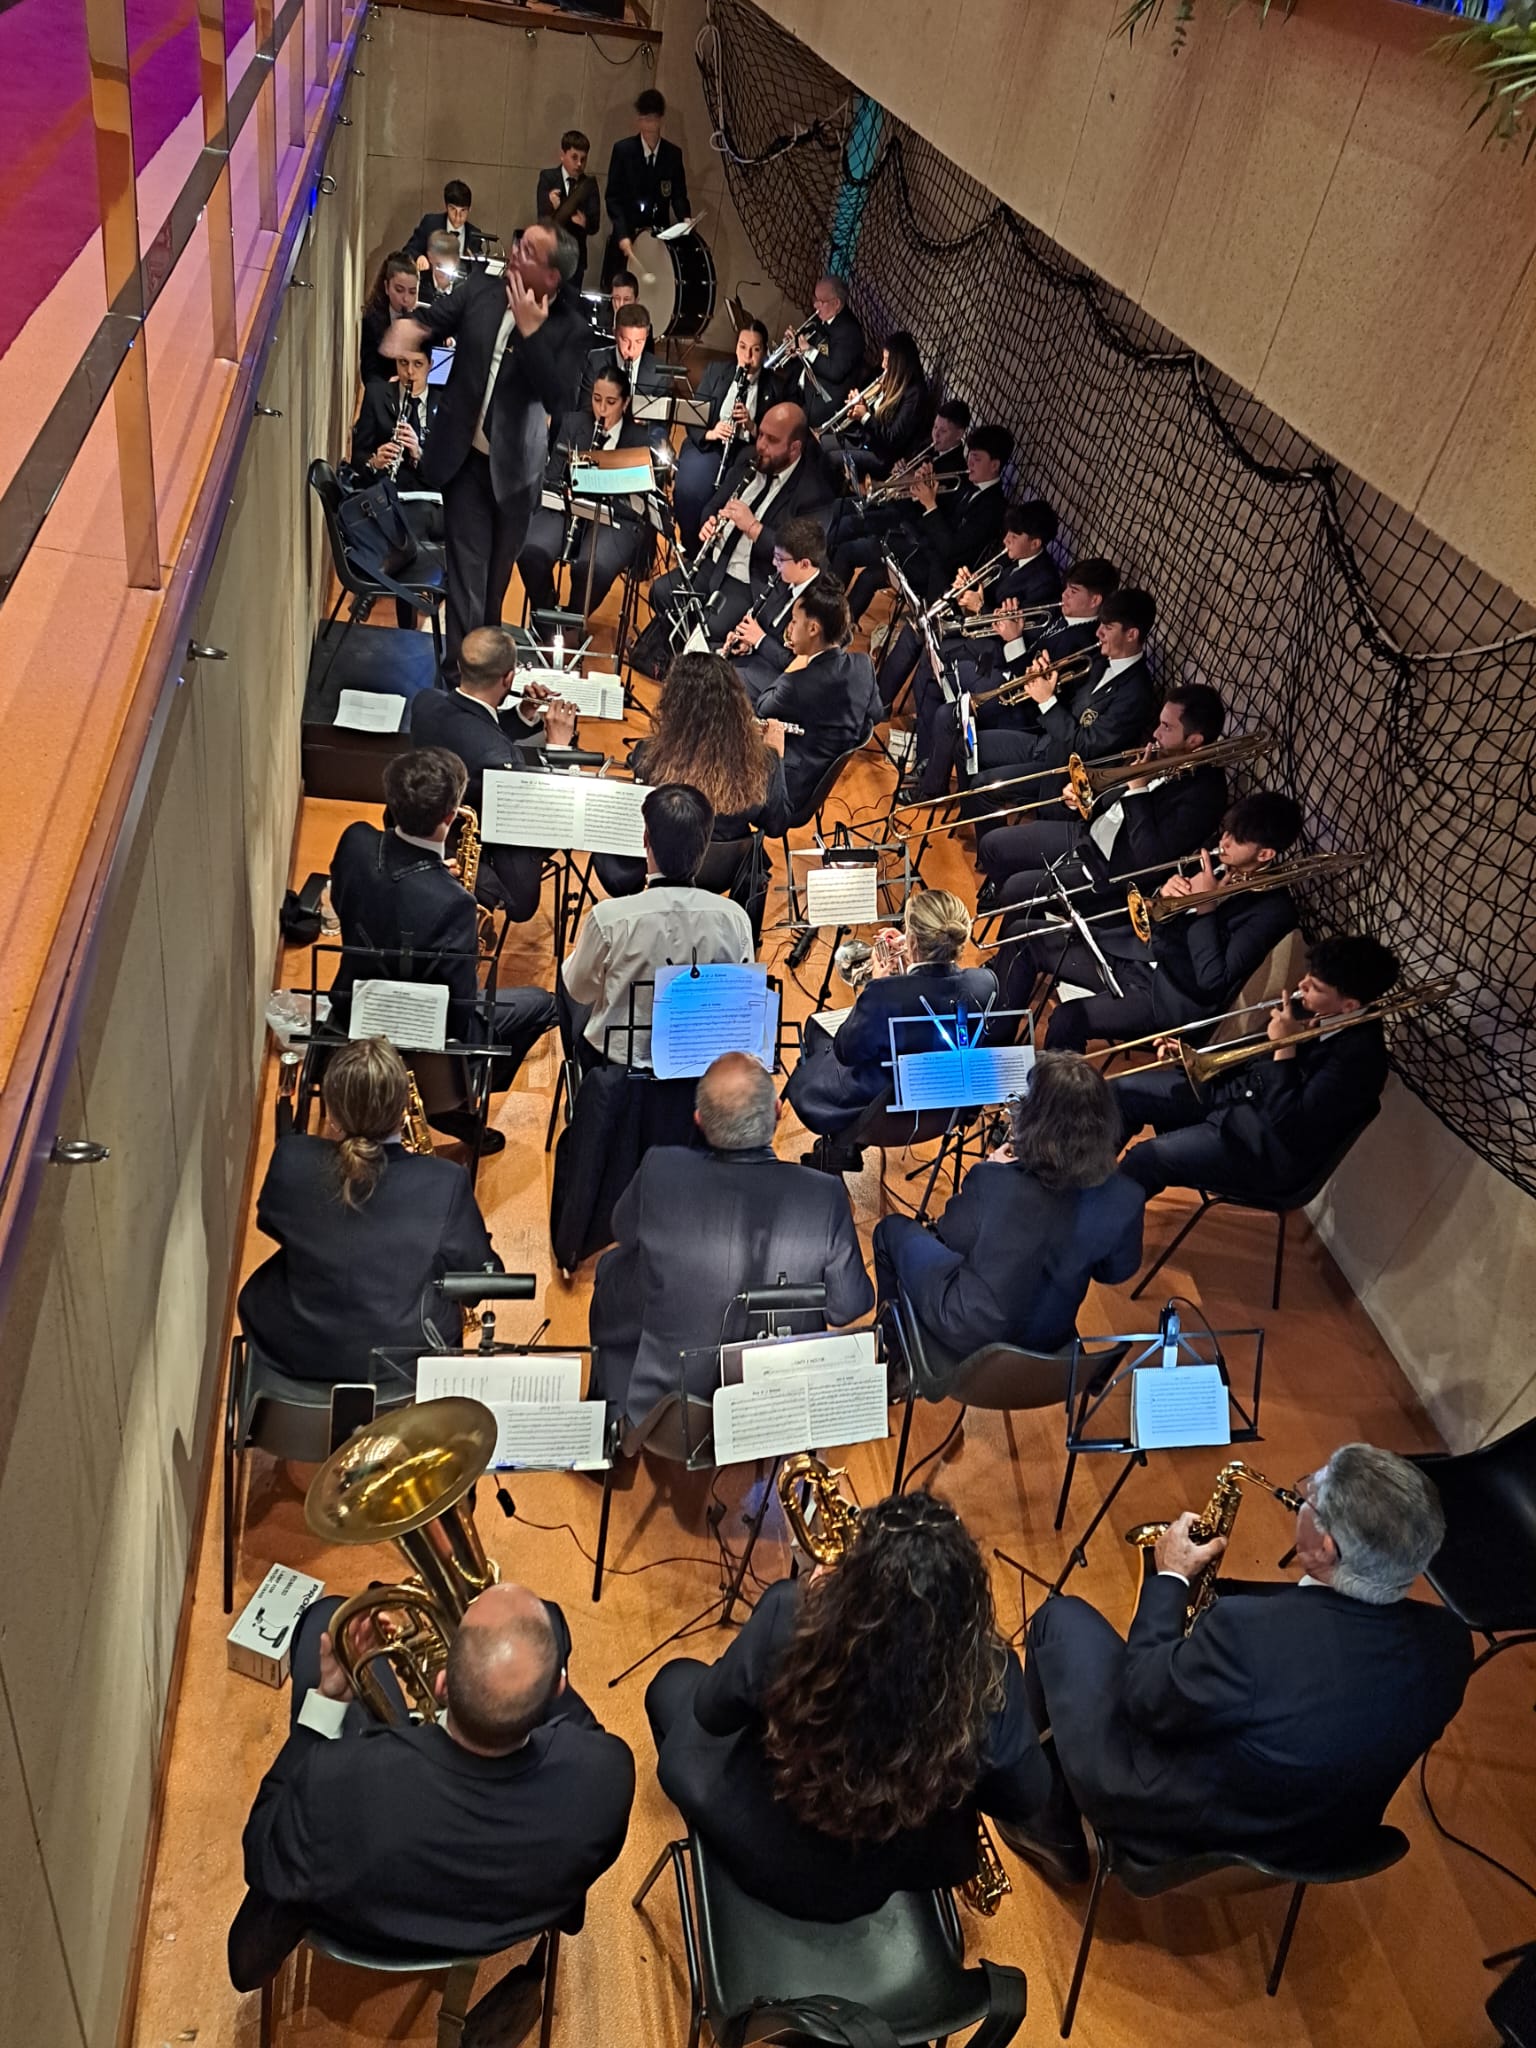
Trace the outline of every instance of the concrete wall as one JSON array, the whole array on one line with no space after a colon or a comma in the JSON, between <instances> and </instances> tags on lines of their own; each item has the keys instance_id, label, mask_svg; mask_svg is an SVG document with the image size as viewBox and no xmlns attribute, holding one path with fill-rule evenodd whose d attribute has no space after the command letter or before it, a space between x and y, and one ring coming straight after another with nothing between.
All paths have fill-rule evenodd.
<instances>
[{"instance_id":1,"label":"concrete wall","mask_svg":"<svg viewBox=\"0 0 1536 2048\"><path fill-rule=\"evenodd\" d=\"M591 167L602 184L613 141L634 131L633 102L639 91L656 84L668 98L667 133L683 148L692 205L715 260L719 283L717 318L703 339L710 346L728 347L731 337L723 299L740 288L752 311L783 324L778 290L757 281L751 248L725 193L723 170L709 140L709 127L693 44L704 19L704 0L658 0L653 16L664 37L652 67L652 47L595 33L578 35L412 11L407 4L377 9L368 56L371 81L364 239L370 277L385 253L401 244L425 211L439 209L444 181L462 176L475 194L474 219L505 235L532 219L537 171L557 161L560 132L577 126L593 140ZM607 229L605 208L603 229L589 256L587 283L595 289Z\"/></svg>"},{"instance_id":2,"label":"concrete wall","mask_svg":"<svg viewBox=\"0 0 1536 2048\"><path fill-rule=\"evenodd\" d=\"M761 0L764 11L990 189L1310 437L1526 597L1536 597L1536 413L1524 394L1536 331L1536 177L1516 149L1482 148L1482 132L1468 134L1468 77L1425 54L1445 19L1385 0L1299 0L1290 19L1201 0L1183 53L1171 53L1172 7L1132 45L1110 33L1123 0Z\"/></svg>"},{"instance_id":3,"label":"concrete wall","mask_svg":"<svg viewBox=\"0 0 1536 2048\"><path fill-rule=\"evenodd\" d=\"M193 638L229 649L228 661L191 668L176 701L106 930L58 1135L106 1143L107 1163L49 1169L0 1337L0 1842L0 2030L7 2040L57 2048L105 2048L116 2039L131 1950L190 1543L202 1495L252 1134L265 1005L299 792L299 709L324 557L300 481L309 454L344 439L353 396L340 338L355 318L363 150L342 129L327 163L341 189L319 206L298 269L317 289L290 292L260 398L283 413L253 431Z\"/></svg>"}]
</instances>

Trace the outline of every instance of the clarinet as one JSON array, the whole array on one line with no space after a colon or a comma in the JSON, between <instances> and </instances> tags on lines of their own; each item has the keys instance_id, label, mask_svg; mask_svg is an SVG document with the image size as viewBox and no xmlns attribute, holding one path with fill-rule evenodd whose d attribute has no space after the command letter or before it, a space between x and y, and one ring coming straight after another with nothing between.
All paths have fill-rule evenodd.
<instances>
[{"instance_id":1,"label":"clarinet","mask_svg":"<svg viewBox=\"0 0 1536 2048\"><path fill-rule=\"evenodd\" d=\"M722 517L717 517L716 530L709 541L701 546L691 567L691 574L697 574L704 566L714 563L728 536L734 538L739 537L738 529ZM755 461L751 461L743 474L733 496L739 499L760 475Z\"/></svg>"},{"instance_id":2,"label":"clarinet","mask_svg":"<svg viewBox=\"0 0 1536 2048\"><path fill-rule=\"evenodd\" d=\"M723 482L727 467L738 446L741 436L734 422L735 406L743 404L748 384L748 372L740 367L736 373L732 412L732 432L723 444L715 481L715 489L718 490Z\"/></svg>"},{"instance_id":3,"label":"clarinet","mask_svg":"<svg viewBox=\"0 0 1536 2048\"><path fill-rule=\"evenodd\" d=\"M397 414L393 437L395 441L396 451L388 467L388 475L392 481L396 480L404 457L404 450L398 438L400 426L405 423L410 400L410 393L403 387L397 404Z\"/></svg>"}]
</instances>

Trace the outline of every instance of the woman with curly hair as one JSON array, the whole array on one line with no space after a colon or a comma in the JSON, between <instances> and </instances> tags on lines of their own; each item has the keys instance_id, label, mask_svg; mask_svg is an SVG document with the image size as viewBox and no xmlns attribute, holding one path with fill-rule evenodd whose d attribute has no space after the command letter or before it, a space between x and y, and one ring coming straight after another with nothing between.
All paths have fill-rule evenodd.
<instances>
[{"instance_id":1,"label":"woman with curly hair","mask_svg":"<svg viewBox=\"0 0 1536 2048\"><path fill-rule=\"evenodd\" d=\"M746 1892L797 1918L841 1922L873 1912L894 1892L960 1885L975 1873L978 1810L1023 1828L1045 1808L1051 1773L1035 1732L1018 1659L998 1634L986 1567L956 1511L923 1490L886 1499L864 1513L847 1555L836 1568L771 1586L732 1645L713 1666L678 1658L661 1669L645 1697L665 1791Z\"/></svg>"},{"instance_id":2,"label":"woman with curly hair","mask_svg":"<svg viewBox=\"0 0 1536 2048\"><path fill-rule=\"evenodd\" d=\"M784 728L774 721L758 722L745 688L729 661L717 653L681 654L672 661L654 716L651 735L635 747L630 763L636 780L655 786L679 781L700 791L714 808L714 842L746 842L752 829L770 837L782 834L789 820L784 780ZM597 856L593 866L609 896L636 893L645 886L645 862L616 856Z\"/></svg>"}]
</instances>

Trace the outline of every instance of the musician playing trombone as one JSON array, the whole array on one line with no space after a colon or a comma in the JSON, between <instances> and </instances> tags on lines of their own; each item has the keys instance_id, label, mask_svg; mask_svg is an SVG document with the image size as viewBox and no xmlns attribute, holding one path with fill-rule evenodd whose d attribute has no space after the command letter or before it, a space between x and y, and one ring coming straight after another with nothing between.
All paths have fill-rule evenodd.
<instances>
[{"instance_id":1,"label":"musician playing trombone","mask_svg":"<svg viewBox=\"0 0 1536 2048\"><path fill-rule=\"evenodd\" d=\"M1389 1069L1381 1024L1367 1021L1344 1031L1329 1028L1386 997L1400 976L1399 962L1386 946L1368 935L1343 935L1319 940L1309 950L1307 973L1267 1016L1254 1015L1253 1044L1264 1053L1195 1087L1177 1059L1177 1040L1164 1040L1158 1048L1170 1062L1116 1079L1112 1085L1127 1138L1149 1125L1157 1135L1131 1147L1121 1160L1121 1171L1152 1196L1173 1184L1263 1200L1309 1185L1376 1114Z\"/></svg>"},{"instance_id":2,"label":"musician playing trombone","mask_svg":"<svg viewBox=\"0 0 1536 2048\"><path fill-rule=\"evenodd\" d=\"M1148 942L1117 921L1097 927L1096 938L1122 991L1076 996L1057 1005L1047 1030L1046 1044L1053 1049L1083 1051L1091 1039L1129 1039L1160 1027L1188 1024L1228 1009L1245 983L1298 921L1294 901L1284 887L1223 897L1221 883L1248 879L1272 864L1297 841L1303 822L1299 805L1283 792L1259 791L1237 800L1224 817L1216 863L1202 850L1198 872L1171 876L1157 893L1166 899L1186 901L1190 910L1155 924ZM1033 985L1037 971L1076 989L1103 989L1103 974L1091 949L1067 927L1064 939L1052 933L1007 950L1031 956L1026 967L1009 967L1009 1004Z\"/></svg>"}]
</instances>

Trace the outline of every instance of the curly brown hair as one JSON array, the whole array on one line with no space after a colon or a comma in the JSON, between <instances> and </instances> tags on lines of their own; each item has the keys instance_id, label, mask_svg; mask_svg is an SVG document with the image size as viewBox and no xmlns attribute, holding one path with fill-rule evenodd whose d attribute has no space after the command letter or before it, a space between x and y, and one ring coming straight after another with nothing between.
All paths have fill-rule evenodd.
<instances>
[{"instance_id":1,"label":"curly brown hair","mask_svg":"<svg viewBox=\"0 0 1536 2048\"><path fill-rule=\"evenodd\" d=\"M1002 1704L1007 1653L998 1636L989 1580L979 1549L954 1510L923 1490L889 1498L865 1512L843 1563L807 1585L790 1637L764 1698L765 1751L773 1765L776 1792L799 1821L837 1839L860 1843L885 1841L965 1802L976 1786L987 1721Z\"/></svg>"},{"instance_id":2,"label":"curly brown hair","mask_svg":"<svg viewBox=\"0 0 1536 2048\"><path fill-rule=\"evenodd\" d=\"M718 817L756 810L767 794L773 762L745 688L730 662L719 654L679 654L668 672L642 759L645 780L652 783L683 782L702 792Z\"/></svg>"}]
</instances>

